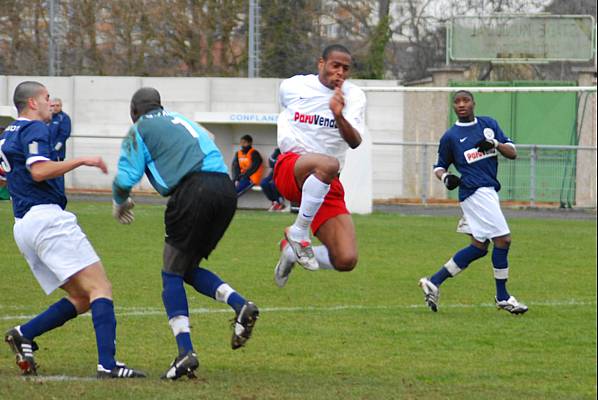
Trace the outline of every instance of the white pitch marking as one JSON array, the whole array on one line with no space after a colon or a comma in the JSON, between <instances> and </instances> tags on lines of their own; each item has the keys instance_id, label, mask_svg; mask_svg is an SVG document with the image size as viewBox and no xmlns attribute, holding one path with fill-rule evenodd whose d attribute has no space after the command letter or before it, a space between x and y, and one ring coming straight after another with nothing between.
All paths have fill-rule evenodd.
<instances>
[{"instance_id":1,"label":"white pitch marking","mask_svg":"<svg viewBox=\"0 0 598 400\"><path fill-rule=\"evenodd\" d=\"M310 306L304 307L264 307L260 308L260 312L305 312L309 311L322 312L330 312L348 310L389 310L402 309L427 308L426 304L412 304L408 305L386 305L374 306L352 305L339 305L327 307ZM117 307L116 317L143 316L163 316L165 312L163 308L121 307ZM574 299L556 301L534 302L525 303L531 306L546 306L550 307L573 306L595 306L597 301L582 301ZM441 308L494 308L495 304L491 303L473 304L465 304L456 303L452 304L442 304ZM230 309L193 308L188 310L190 314L206 314L231 313ZM35 317L37 315L9 315L5 316L1 316L0 320L27 320ZM92 315L88 312L81 315L88 318Z\"/></svg>"},{"instance_id":2,"label":"white pitch marking","mask_svg":"<svg viewBox=\"0 0 598 400\"><path fill-rule=\"evenodd\" d=\"M51 375L47 376L38 376L24 377L21 379L28 381L36 382L57 381L98 381L97 377L81 377L77 376L57 375Z\"/></svg>"}]
</instances>

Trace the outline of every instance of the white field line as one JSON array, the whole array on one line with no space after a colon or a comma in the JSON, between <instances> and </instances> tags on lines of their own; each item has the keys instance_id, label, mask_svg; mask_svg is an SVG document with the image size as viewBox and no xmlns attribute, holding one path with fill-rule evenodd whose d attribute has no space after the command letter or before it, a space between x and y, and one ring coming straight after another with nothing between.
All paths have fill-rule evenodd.
<instances>
[{"instance_id":1,"label":"white field line","mask_svg":"<svg viewBox=\"0 0 598 400\"><path fill-rule=\"evenodd\" d=\"M37 382L60 381L99 381L99 379L95 377L87 376L89 377L78 376L56 375L49 375L47 376L38 376L22 377L20 378L26 381ZM11 379L13 378L8 378Z\"/></svg>"},{"instance_id":2,"label":"white field line","mask_svg":"<svg viewBox=\"0 0 598 400\"><path fill-rule=\"evenodd\" d=\"M338 305L326 307L313 306L299 307L261 307L259 312L266 313L291 312L332 312L348 310L361 310L365 311L380 310L398 310L403 309L426 308L426 304L409 304L407 305L383 305L375 306L353 305ZM151 307L147 308L139 307L116 307L116 317L155 316L164 316L165 312L163 308L159 308ZM528 302L529 307L538 306L554 307L573 306L596 306L596 300L588 301L572 299L567 300L536 302ZM441 304L441 308L495 308L494 303L468 304L452 303L454 304ZM206 314L231 313L230 308L222 309L194 308L188 310L190 314ZM19 320L27 320L35 317L37 315L22 315L8 315L0 316L0 321ZM82 317L91 317L90 313L84 313Z\"/></svg>"}]
</instances>

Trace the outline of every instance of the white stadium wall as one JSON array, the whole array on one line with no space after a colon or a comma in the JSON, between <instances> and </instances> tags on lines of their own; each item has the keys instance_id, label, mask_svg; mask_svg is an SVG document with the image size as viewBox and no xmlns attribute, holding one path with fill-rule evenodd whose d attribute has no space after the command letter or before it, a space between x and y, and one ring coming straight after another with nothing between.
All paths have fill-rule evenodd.
<instances>
[{"instance_id":1,"label":"white stadium wall","mask_svg":"<svg viewBox=\"0 0 598 400\"><path fill-rule=\"evenodd\" d=\"M172 78L75 76L70 77L20 76L0 76L0 116L15 117L16 111L12 103L12 95L17 84L25 80L37 80L46 85L52 97L62 98L64 110L72 117L73 125L72 137L67 143L67 157L101 154L109 167L109 175L103 175L90 168L81 168L66 175L66 184L68 189L110 191L122 139L130 127L129 106L130 96L141 86L154 86L161 92L164 105L167 109L181 113L202 124L211 132L229 167L241 136L248 133L254 137L254 145L266 160L276 144L276 118L279 111L278 98L279 79L255 78ZM432 174L432 166L436 157L436 144L447 127L449 110L448 97L433 89L448 86L450 82L468 80L468 71L462 67L431 70L432 78L418 82L419 89L432 89L416 93L412 91L385 91L383 87L396 87L398 81L356 80L352 82L362 87L377 87L376 91L367 91L366 132L363 145L355 150L349 150L341 178L346 189L347 206L354 213L370 213L375 200L428 201L448 198L446 189ZM577 181L586 183L577 185L575 202L577 207L596 207L596 92L591 95L587 112L581 121L580 144L589 148L577 157ZM245 208L265 208L270 205L264 195L258 191L251 191L240 198L239 206ZM596 86L595 69L579 71L579 85ZM135 190L154 192L148 181L144 179Z\"/></svg>"},{"instance_id":2,"label":"white stadium wall","mask_svg":"<svg viewBox=\"0 0 598 400\"><path fill-rule=\"evenodd\" d=\"M250 133L254 138L254 145L266 160L276 144L275 116L279 112L278 93L280 79L214 78L167 78L78 76L68 77L22 76L0 76L0 115L14 115L12 95L17 84L25 80L36 80L47 86L51 96L62 98L64 111L71 116L73 125L72 137L67 144L67 157L98 154L103 156L109 167L109 175L103 175L90 168L81 168L66 175L66 188L82 190L109 190L115 172L121 141L130 126L129 99L139 87L152 86L160 91L165 108L185 115L199 122L211 131L229 166L240 137ZM402 141L403 136L402 111L403 93L368 93L368 105L366 118L367 134L363 146L349 152L341 178L346 188L347 203L350 210L357 213L370 213L372 208L372 199L401 197L401 153L380 150L378 154L371 142L378 140ZM240 207L264 207L269 204L261 193L254 192L241 198ZM354 81L361 86L396 86L397 81ZM153 190L145 178L136 189L144 191Z\"/></svg>"}]
</instances>

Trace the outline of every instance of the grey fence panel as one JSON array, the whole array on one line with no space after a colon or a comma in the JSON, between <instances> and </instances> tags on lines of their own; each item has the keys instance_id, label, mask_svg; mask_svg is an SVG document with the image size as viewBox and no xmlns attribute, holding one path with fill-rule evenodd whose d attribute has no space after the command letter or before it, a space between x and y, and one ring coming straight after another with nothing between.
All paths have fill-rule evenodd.
<instances>
[{"instance_id":1,"label":"grey fence panel","mask_svg":"<svg viewBox=\"0 0 598 400\"><path fill-rule=\"evenodd\" d=\"M525 203L533 207L540 205L552 205L562 207L585 207L596 208L596 147L584 146L517 145L518 156L514 161L500 157L498 178L502 186L500 200ZM404 156L399 164L402 180L395 182L401 186L395 190L393 198L406 199L417 199L424 204L433 201L440 201L446 199L457 199L457 191L448 192L433 174L433 165L436 159L438 143L390 142L374 142L374 153L389 152ZM388 189L379 189L384 186L383 174L378 174L374 167L374 199L380 199L377 193L387 193Z\"/></svg>"}]
</instances>

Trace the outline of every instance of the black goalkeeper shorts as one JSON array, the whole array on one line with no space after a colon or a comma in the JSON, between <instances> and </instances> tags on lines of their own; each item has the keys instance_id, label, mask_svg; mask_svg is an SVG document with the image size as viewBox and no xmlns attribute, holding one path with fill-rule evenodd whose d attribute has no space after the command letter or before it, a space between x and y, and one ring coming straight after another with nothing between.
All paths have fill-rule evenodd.
<instances>
[{"instance_id":1,"label":"black goalkeeper shorts","mask_svg":"<svg viewBox=\"0 0 598 400\"><path fill-rule=\"evenodd\" d=\"M165 242L172 246L197 263L203 258L207 258L216 246L231 222L237 207L237 197L234 185L227 174L210 172L198 172L189 175L183 179L169 199L165 213Z\"/></svg>"}]
</instances>

